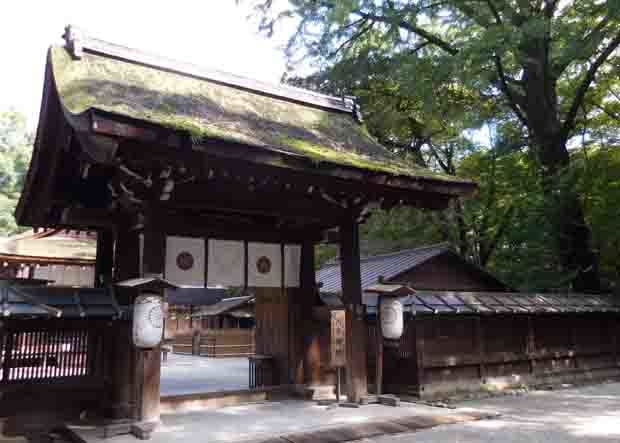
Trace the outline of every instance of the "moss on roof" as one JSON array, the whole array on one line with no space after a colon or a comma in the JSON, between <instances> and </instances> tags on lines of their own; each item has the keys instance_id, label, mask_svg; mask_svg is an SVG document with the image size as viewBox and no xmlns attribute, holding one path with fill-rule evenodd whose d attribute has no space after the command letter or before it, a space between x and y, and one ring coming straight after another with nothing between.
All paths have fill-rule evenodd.
<instances>
[{"instance_id":1,"label":"moss on roof","mask_svg":"<svg viewBox=\"0 0 620 443\"><path fill-rule=\"evenodd\" d=\"M199 79L87 53L79 60L73 60L63 47L52 47L51 58L55 81L64 106L72 113L77 114L94 108L189 132L195 140L218 139L237 142L256 147L273 148L304 156L318 162L327 162L366 170L419 178L432 178L448 181L465 181L434 173L396 158L368 134L364 126L357 123L350 114L332 112Z\"/></svg>"}]
</instances>

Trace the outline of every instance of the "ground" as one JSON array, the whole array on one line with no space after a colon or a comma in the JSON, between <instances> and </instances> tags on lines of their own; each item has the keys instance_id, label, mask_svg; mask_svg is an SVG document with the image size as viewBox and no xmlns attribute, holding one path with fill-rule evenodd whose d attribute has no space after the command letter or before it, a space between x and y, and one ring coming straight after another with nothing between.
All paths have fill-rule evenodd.
<instances>
[{"instance_id":1,"label":"ground","mask_svg":"<svg viewBox=\"0 0 620 443\"><path fill-rule=\"evenodd\" d=\"M162 364L161 373L161 396L187 394L201 392L210 392L230 390L247 389L249 381L249 363L247 358L212 358L175 354L170 353L166 362Z\"/></svg>"},{"instance_id":2,"label":"ground","mask_svg":"<svg viewBox=\"0 0 620 443\"><path fill-rule=\"evenodd\" d=\"M411 434L400 434L365 440L365 443L443 442L450 443L496 442L507 443L562 443L581 442L604 443L620 441L620 382L573 388L566 388L550 391L535 391L519 396L507 396L457 403L457 410L406 403L400 408L370 406L357 409L329 409L317 406L313 403L293 401L266 403L220 409L220 410L167 415L162 417L163 424L159 438L170 439L170 432L186 441L192 441L192 435L209 436L208 441L222 441L259 440L268 435L311 431L342 424L352 424L407 414L439 416L473 410L502 414L493 419L434 427ZM248 362L246 358L214 359L170 354L168 362L162 366L162 395L167 395L224 390L246 389L248 382Z\"/></svg>"},{"instance_id":3,"label":"ground","mask_svg":"<svg viewBox=\"0 0 620 443\"><path fill-rule=\"evenodd\" d=\"M501 413L500 417L493 419L446 426L441 426L415 433L380 437L364 442L383 443L402 443L407 442L424 443L428 442L439 443L496 443L569 443L574 442L607 443L620 441L620 383L608 383L594 386L548 391L536 391L520 396L508 396L476 401L459 403L458 407L466 407Z\"/></svg>"}]
</instances>

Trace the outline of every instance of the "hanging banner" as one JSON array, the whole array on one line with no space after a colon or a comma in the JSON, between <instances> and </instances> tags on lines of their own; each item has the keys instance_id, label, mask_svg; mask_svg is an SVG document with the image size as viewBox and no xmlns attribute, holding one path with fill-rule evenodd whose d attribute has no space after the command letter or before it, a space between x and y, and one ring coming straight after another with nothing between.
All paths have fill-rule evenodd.
<instances>
[{"instance_id":1,"label":"hanging banner","mask_svg":"<svg viewBox=\"0 0 620 443\"><path fill-rule=\"evenodd\" d=\"M205 287L205 246L204 239L200 238L168 236L166 240L166 254L165 279L179 286L192 287Z\"/></svg>"},{"instance_id":2,"label":"hanging banner","mask_svg":"<svg viewBox=\"0 0 620 443\"><path fill-rule=\"evenodd\" d=\"M208 286L225 286L240 287L244 286L245 254L244 243L240 241L219 240L209 239L207 281Z\"/></svg>"},{"instance_id":3,"label":"hanging banner","mask_svg":"<svg viewBox=\"0 0 620 443\"><path fill-rule=\"evenodd\" d=\"M284 250L284 263L285 283L285 287L292 288L300 286L300 271L301 249L301 245L285 245Z\"/></svg>"},{"instance_id":4,"label":"hanging banner","mask_svg":"<svg viewBox=\"0 0 620 443\"><path fill-rule=\"evenodd\" d=\"M282 252L280 244L260 243L248 243L248 286L253 287L282 287Z\"/></svg>"}]
</instances>

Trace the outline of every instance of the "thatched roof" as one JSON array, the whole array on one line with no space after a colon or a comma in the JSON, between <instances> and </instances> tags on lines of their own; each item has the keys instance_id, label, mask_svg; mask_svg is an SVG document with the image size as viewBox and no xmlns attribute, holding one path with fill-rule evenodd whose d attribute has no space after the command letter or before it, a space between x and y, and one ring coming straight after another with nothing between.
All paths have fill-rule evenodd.
<instances>
[{"instance_id":1,"label":"thatched roof","mask_svg":"<svg viewBox=\"0 0 620 443\"><path fill-rule=\"evenodd\" d=\"M70 52L63 47L52 47L49 54L55 82L64 107L72 114L80 114L90 110L98 110L189 132L195 144L216 139L243 144L252 147L274 150L316 161L398 176L435 179L440 181L470 183L450 176L440 175L397 158L375 140L354 117L356 110L354 102L279 85L266 86L258 82L220 73L205 76L200 68L186 69L187 64L177 64L182 67L176 70L174 62L82 36L80 41L71 45L84 44L84 50Z\"/></svg>"}]
</instances>

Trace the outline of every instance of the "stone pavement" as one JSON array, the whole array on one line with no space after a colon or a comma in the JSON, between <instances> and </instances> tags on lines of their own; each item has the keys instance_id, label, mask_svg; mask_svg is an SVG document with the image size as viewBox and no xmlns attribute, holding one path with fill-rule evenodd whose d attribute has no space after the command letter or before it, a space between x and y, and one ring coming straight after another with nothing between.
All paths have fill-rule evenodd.
<instances>
[{"instance_id":1,"label":"stone pavement","mask_svg":"<svg viewBox=\"0 0 620 443\"><path fill-rule=\"evenodd\" d=\"M218 443L222 442L285 443L327 442L332 443L356 440L368 436L374 436L398 432L407 432L439 425L480 419L474 410L452 410L408 403L403 403L401 407L393 407L381 405L369 405L358 408L331 407L319 406L314 402L297 400L283 400L204 411L163 415L161 424L152 436L150 443L164 443L173 442L196 443L201 442ZM75 427L76 431L88 442L109 443L136 443L136 438L127 434L103 440L100 432L91 429Z\"/></svg>"},{"instance_id":2,"label":"stone pavement","mask_svg":"<svg viewBox=\"0 0 620 443\"><path fill-rule=\"evenodd\" d=\"M244 357L238 358L212 358L175 354L169 353L167 362L162 363L161 374L161 395L163 396L245 389L248 389L249 366L248 359Z\"/></svg>"},{"instance_id":3,"label":"stone pavement","mask_svg":"<svg viewBox=\"0 0 620 443\"><path fill-rule=\"evenodd\" d=\"M459 403L459 407L471 407L478 410L498 412L501 416L492 420L480 421L437 427L412 434L405 434L380 437L364 440L368 443L403 443L407 442L424 443L569 443L577 442L594 443L620 442L620 383L619 382L550 391L536 391L520 396L509 396Z\"/></svg>"}]
</instances>

